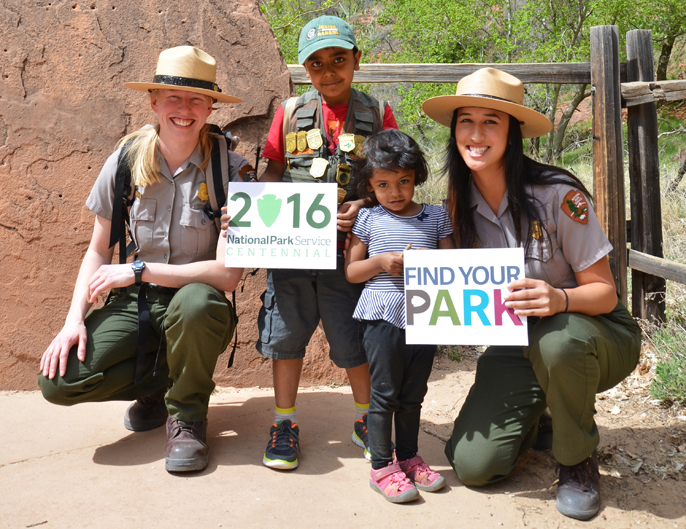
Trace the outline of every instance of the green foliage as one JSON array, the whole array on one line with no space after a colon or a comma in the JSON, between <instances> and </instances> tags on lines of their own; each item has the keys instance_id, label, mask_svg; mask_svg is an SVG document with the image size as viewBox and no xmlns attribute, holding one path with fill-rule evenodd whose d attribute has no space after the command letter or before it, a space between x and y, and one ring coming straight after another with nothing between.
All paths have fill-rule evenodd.
<instances>
[{"instance_id":1,"label":"green foliage","mask_svg":"<svg viewBox=\"0 0 686 529\"><path fill-rule=\"evenodd\" d=\"M675 402L686 404L686 357L684 353L686 349L686 332L683 327L672 322L669 326L662 328L652 337L652 341L658 352L661 359L658 363L655 370L655 377L652 382L650 392L653 397L670 403Z\"/></svg>"},{"instance_id":2,"label":"green foliage","mask_svg":"<svg viewBox=\"0 0 686 529\"><path fill-rule=\"evenodd\" d=\"M461 362L463 358L462 352L462 348L459 346L439 346L439 351L447 356L447 357L456 362Z\"/></svg>"}]
</instances>

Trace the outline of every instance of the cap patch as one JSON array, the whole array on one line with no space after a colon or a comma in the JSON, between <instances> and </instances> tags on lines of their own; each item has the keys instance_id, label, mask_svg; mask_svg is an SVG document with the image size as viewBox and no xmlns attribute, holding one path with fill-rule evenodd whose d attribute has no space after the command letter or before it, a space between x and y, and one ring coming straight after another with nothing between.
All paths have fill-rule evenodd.
<instances>
[{"instance_id":1,"label":"cap patch","mask_svg":"<svg viewBox=\"0 0 686 529\"><path fill-rule=\"evenodd\" d=\"M339 31L337 25L320 25L317 29L317 35L318 37L335 35L339 35ZM310 32L308 32L308 39L310 38L309 36ZM312 31L314 30L309 30Z\"/></svg>"},{"instance_id":2,"label":"cap patch","mask_svg":"<svg viewBox=\"0 0 686 529\"><path fill-rule=\"evenodd\" d=\"M308 40L312 40L316 35L316 31L315 28L311 28L308 32L306 36L307 41Z\"/></svg>"},{"instance_id":3,"label":"cap patch","mask_svg":"<svg viewBox=\"0 0 686 529\"><path fill-rule=\"evenodd\" d=\"M570 190L565 196L561 205L562 211L573 220L582 224L588 224L588 204L582 192L578 190Z\"/></svg>"}]
</instances>

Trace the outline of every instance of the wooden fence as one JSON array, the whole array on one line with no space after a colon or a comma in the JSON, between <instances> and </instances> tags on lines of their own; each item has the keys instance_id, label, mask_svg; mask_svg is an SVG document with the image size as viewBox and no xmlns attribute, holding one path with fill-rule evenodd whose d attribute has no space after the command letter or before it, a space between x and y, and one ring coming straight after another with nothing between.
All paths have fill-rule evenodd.
<instances>
[{"instance_id":1,"label":"wooden fence","mask_svg":"<svg viewBox=\"0 0 686 529\"><path fill-rule=\"evenodd\" d=\"M483 67L494 67L514 75L526 83L571 84L591 84L592 98L593 169L596 212L600 222L614 248L609 257L618 293L623 303L627 303L627 269L632 268L632 310L634 316L664 322L666 279L686 283L686 265L663 260L656 101L686 99L686 81L654 81L652 34L647 30L632 30L627 35L627 63L619 63L619 39L617 26L598 26L590 29L591 61L586 63L468 64L362 64L353 81L360 83L438 82L455 84L463 77ZM626 220L624 177L624 156L621 108L627 108L628 151L631 221ZM309 84L304 67L297 65L288 65L294 85ZM627 239L632 247L627 249Z\"/></svg>"}]
</instances>

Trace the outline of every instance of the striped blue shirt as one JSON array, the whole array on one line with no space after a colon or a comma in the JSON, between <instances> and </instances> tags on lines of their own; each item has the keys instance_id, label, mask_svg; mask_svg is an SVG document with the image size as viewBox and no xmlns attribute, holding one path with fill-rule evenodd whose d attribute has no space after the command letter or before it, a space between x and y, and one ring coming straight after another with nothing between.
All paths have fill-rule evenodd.
<instances>
[{"instance_id":1,"label":"striped blue shirt","mask_svg":"<svg viewBox=\"0 0 686 529\"><path fill-rule=\"evenodd\" d=\"M403 252L410 242L413 248L437 249L438 241L452 234L452 225L448 214L442 207L424 204L420 213L410 217L397 216L380 205L360 211L352 231L367 247L368 257L387 252ZM362 320L375 320L382 319L400 328L405 329L405 311L404 280L402 276L397 277L384 271L367 281L352 317Z\"/></svg>"}]
</instances>

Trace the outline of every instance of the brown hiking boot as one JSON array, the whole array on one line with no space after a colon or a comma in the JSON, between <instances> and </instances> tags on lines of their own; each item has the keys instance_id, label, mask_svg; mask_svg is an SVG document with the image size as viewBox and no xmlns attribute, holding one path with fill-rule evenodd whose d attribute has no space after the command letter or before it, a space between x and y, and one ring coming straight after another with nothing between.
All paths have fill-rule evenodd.
<instances>
[{"instance_id":1,"label":"brown hiking boot","mask_svg":"<svg viewBox=\"0 0 686 529\"><path fill-rule=\"evenodd\" d=\"M559 464L559 479L556 506L558 511L566 516L581 520L588 520L598 513L600 505L599 483L600 477L597 460L597 453L595 449L591 456L574 466L567 466Z\"/></svg>"},{"instance_id":2,"label":"brown hiking boot","mask_svg":"<svg viewBox=\"0 0 686 529\"><path fill-rule=\"evenodd\" d=\"M209 460L209 450L206 440L207 419L200 422L187 422L178 420L169 416L166 423L167 433L166 456L165 467L167 471L172 472L198 471L206 468Z\"/></svg>"},{"instance_id":3,"label":"brown hiking boot","mask_svg":"<svg viewBox=\"0 0 686 529\"><path fill-rule=\"evenodd\" d=\"M162 426L165 422L168 416L168 412L164 400L167 389L167 387L151 395L143 397L137 400L128 407L125 413L124 420L124 426L129 430L136 432L140 432L150 430Z\"/></svg>"}]
</instances>

